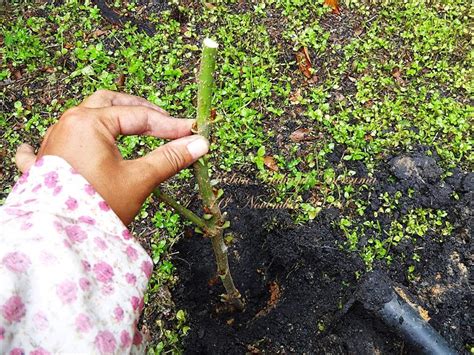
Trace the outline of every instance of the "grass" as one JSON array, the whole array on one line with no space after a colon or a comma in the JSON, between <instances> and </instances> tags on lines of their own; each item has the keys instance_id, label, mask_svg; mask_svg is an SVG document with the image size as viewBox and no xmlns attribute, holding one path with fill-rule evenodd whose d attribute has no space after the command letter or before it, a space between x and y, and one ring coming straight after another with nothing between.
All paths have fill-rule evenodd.
<instances>
[{"instance_id":1,"label":"grass","mask_svg":"<svg viewBox=\"0 0 474 355\"><path fill-rule=\"evenodd\" d=\"M345 1L341 16L336 16L319 2L307 0L250 2L220 1L202 6L199 2L183 3L172 1L159 15L148 12L134 1L114 1L115 10L130 13L137 18L146 17L156 28L155 36L147 36L132 25L112 26L102 19L100 12L90 1L68 0L59 5L10 5L9 19L0 23L2 38L0 74L2 100L0 154L4 158L0 203L5 199L17 175L12 162L15 149L22 140L38 145L47 128L66 110L99 88L120 90L145 97L178 117L194 117L196 88L195 77L200 39L209 34L221 44L214 101L218 115L212 147L215 170L227 172L252 169L260 184L274 187L274 201L292 200L296 205L295 223L305 223L315 218L323 208L336 207L343 215L339 225L343 247L359 253L369 269L377 258L391 263L390 246L407 239L420 244L427 232L444 238L449 236L450 226L442 212L416 208L400 216L385 230L381 230L376 216L366 216L362 194L371 189L369 185L355 186L339 184L337 178L355 176L354 164L362 164L369 177L388 155L412 150L423 144L439 156L446 171L456 166L471 170L473 161L472 141L472 70L473 51L470 45L468 5L464 1L447 0L434 4L412 0L375 6L361 1ZM143 225L151 226L153 233L146 241L157 267L150 286L149 305L158 289L176 282L170 256L173 244L181 237L183 224L175 214L150 200L137 218L135 228L139 232ZM170 304L166 316L155 325L160 330L153 353L180 351L180 338L186 333L185 314ZM119 147L124 157L142 156L162 142L152 138L122 137ZM309 82L298 69L294 53L303 46L307 48L316 80ZM312 128L319 138L309 142L292 142L286 138L298 127ZM176 192L189 184L190 172L183 172L168 184ZM397 197L381 195L382 214L393 214ZM413 279L417 255L407 256L407 274ZM273 158L278 171L271 171L264 163L266 157ZM345 164L334 164L329 157L341 153ZM358 243L361 239L368 240L363 247Z\"/></svg>"}]
</instances>

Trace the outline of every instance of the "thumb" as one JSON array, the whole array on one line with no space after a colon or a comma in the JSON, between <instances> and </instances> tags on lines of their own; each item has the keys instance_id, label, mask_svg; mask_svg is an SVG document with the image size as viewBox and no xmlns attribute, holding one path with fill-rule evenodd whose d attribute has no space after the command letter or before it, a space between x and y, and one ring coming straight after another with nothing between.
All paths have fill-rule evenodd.
<instances>
[{"instance_id":1,"label":"thumb","mask_svg":"<svg viewBox=\"0 0 474 355\"><path fill-rule=\"evenodd\" d=\"M147 181L151 184L151 188L155 187L160 183L171 177L180 171L193 163L208 152L209 148L209 143L206 138L200 135L193 135L174 140L162 146L136 161L141 165L145 164L152 175L145 174L153 181Z\"/></svg>"},{"instance_id":2,"label":"thumb","mask_svg":"<svg viewBox=\"0 0 474 355\"><path fill-rule=\"evenodd\" d=\"M23 173L29 169L34 163L36 159L36 156L34 152L34 148L30 145L25 143L22 143L18 148L15 155L15 161L17 166L19 170Z\"/></svg>"}]
</instances>

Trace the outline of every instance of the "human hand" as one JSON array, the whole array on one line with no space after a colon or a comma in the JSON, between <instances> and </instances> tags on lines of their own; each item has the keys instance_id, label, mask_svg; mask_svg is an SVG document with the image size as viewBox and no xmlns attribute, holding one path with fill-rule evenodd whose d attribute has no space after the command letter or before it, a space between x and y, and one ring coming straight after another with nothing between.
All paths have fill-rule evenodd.
<instances>
[{"instance_id":1,"label":"human hand","mask_svg":"<svg viewBox=\"0 0 474 355\"><path fill-rule=\"evenodd\" d=\"M210 143L201 135L191 135L191 128L194 120L173 118L164 110L142 98L100 89L77 106L66 111L55 125L48 129L36 156L33 147L24 143L18 148L15 158L19 170L24 173L39 158L45 155L54 155L63 158L89 182L104 199L125 224L130 223L138 212L143 203L155 187L207 153ZM115 141L118 135L147 135L174 140L135 160L123 160Z\"/></svg>"}]
</instances>

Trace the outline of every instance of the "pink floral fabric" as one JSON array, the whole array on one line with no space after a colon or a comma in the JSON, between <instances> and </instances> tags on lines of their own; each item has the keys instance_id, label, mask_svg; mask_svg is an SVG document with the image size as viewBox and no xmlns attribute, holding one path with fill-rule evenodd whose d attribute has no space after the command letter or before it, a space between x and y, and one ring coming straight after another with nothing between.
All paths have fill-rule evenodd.
<instances>
[{"instance_id":1,"label":"pink floral fabric","mask_svg":"<svg viewBox=\"0 0 474 355\"><path fill-rule=\"evenodd\" d=\"M105 354L144 352L142 337L136 327L143 304L143 298L152 269L151 259L93 187L67 163L59 157L45 156L36 162L30 170L21 176L0 211L0 354L47 354L70 353Z\"/></svg>"}]
</instances>

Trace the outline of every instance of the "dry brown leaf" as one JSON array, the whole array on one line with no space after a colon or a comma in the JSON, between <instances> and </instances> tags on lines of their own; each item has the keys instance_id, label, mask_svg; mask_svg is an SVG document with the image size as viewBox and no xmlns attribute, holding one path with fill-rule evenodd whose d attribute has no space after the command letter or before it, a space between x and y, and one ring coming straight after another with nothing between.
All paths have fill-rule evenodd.
<instances>
[{"instance_id":1,"label":"dry brown leaf","mask_svg":"<svg viewBox=\"0 0 474 355\"><path fill-rule=\"evenodd\" d=\"M213 4L208 2L204 2L204 5L207 9L212 10L216 8L216 5Z\"/></svg>"},{"instance_id":2,"label":"dry brown leaf","mask_svg":"<svg viewBox=\"0 0 474 355\"><path fill-rule=\"evenodd\" d=\"M345 100L345 96L342 94L338 92L337 93L336 91L334 95L337 102L340 102Z\"/></svg>"},{"instance_id":3,"label":"dry brown leaf","mask_svg":"<svg viewBox=\"0 0 474 355\"><path fill-rule=\"evenodd\" d=\"M14 76L16 80L18 80L22 78L22 75L21 70L17 70L13 72L13 76Z\"/></svg>"},{"instance_id":4,"label":"dry brown leaf","mask_svg":"<svg viewBox=\"0 0 474 355\"><path fill-rule=\"evenodd\" d=\"M269 283L269 294L270 294L269 298L265 307L257 313L255 317L257 318L265 315L269 313L271 309L273 309L276 305L280 299L281 295L281 292L280 287L276 281L273 281Z\"/></svg>"},{"instance_id":5,"label":"dry brown leaf","mask_svg":"<svg viewBox=\"0 0 474 355\"><path fill-rule=\"evenodd\" d=\"M94 31L93 30L92 35L94 37L99 37L107 33L107 31L99 29L98 29Z\"/></svg>"},{"instance_id":6,"label":"dry brown leaf","mask_svg":"<svg viewBox=\"0 0 474 355\"><path fill-rule=\"evenodd\" d=\"M49 67L44 67L40 70L47 73L53 73L55 72L55 68L48 66Z\"/></svg>"},{"instance_id":7,"label":"dry brown leaf","mask_svg":"<svg viewBox=\"0 0 474 355\"><path fill-rule=\"evenodd\" d=\"M269 288L270 294L270 298L267 304L269 307L273 307L277 304L279 300L281 295L280 288L277 282L274 281L270 283Z\"/></svg>"},{"instance_id":8,"label":"dry brown leaf","mask_svg":"<svg viewBox=\"0 0 474 355\"><path fill-rule=\"evenodd\" d=\"M297 88L294 92L290 93L289 99L291 104L294 105L298 104L301 101L302 97L301 93L301 89Z\"/></svg>"},{"instance_id":9,"label":"dry brown leaf","mask_svg":"<svg viewBox=\"0 0 474 355\"><path fill-rule=\"evenodd\" d=\"M339 0L324 0L324 4L332 8L334 14L340 14L339 6L338 1Z\"/></svg>"},{"instance_id":10,"label":"dry brown leaf","mask_svg":"<svg viewBox=\"0 0 474 355\"><path fill-rule=\"evenodd\" d=\"M265 158L264 156L264 165L269 169L273 171L278 171L278 167L274 158L275 157L270 156L266 156Z\"/></svg>"},{"instance_id":11,"label":"dry brown leaf","mask_svg":"<svg viewBox=\"0 0 474 355\"><path fill-rule=\"evenodd\" d=\"M25 107L29 110L31 110L32 105L33 107L34 101L32 98L26 98L25 101Z\"/></svg>"},{"instance_id":12,"label":"dry brown leaf","mask_svg":"<svg viewBox=\"0 0 474 355\"><path fill-rule=\"evenodd\" d=\"M247 351L251 354L260 354L262 353L261 350L254 346L249 344L248 346L247 344Z\"/></svg>"},{"instance_id":13,"label":"dry brown leaf","mask_svg":"<svg viewBox=\"0 0 474 355\"><path fill-rule=\"evenodd\" d=\"M300 128L291 133L289 137L291 141L295 142L308 141L316 139L316 137L312 134L312 130L308 128Z\"/></svg>"},{"instance_id":14,"label":"dry brown leaf","mask_svg":"<svg viewBox=\"0 0 474 355\"><path fill-rule=\"evenodd\" d=\"M302 47L300 50L295 53L298 66L303 75L308 79L312 77L312 73L311 72L312 66L308 51L306 47Z\"/></svg>"},{"instance_id":15,"label":"dry brown leaf","mask_svg":"<svg viewBox=\"0 0 474 355\"><path fill-rule=\"evenodd\" d=\"M395 78L400 78L401 74L401 72L399 68L398 67L394 67L396 68L393 68L392 72L392 76Z\"/></svg>"},{"instance_id":16,"label":"dry brown leaf","mask_svg":"<svg viewBox=\"0 0 474 355\"><path fill-rule=\"evenodd\" d=\"M311 65L312 63L310 58L309 53L307 49L307 47L303 47L302 50L303 48L303 53L305 56L307 62Z\"/></svg>"},{"instance_id":17,"label":"dry brown leaf","mask_svg":"<svg viewBox=\"0 0 474 355\"><path fill-rule=\"evenodd\" d=\"M402 74L400 68L396 67L392 70L392 75L397 83L402 84L404 83L404 81L401 76L402 76Z\"/></svg>"},{"instance_id":18,"label":"dry brown leaf","mask_svg":"<svg viewBox=\"0 0 474 355\"><path fill-rule=\"evenodd\" d=\"M122 87L124 86L126 77L123 73L119 75L116 80L116 83L118 87Z\"/></svg>"},{"instance_id":19,"label":"dry brown leaf","mask_svg":"<svg viewBox=\"0 0 474 355\"><path fill-rule=\"evenodd\" d=\"M186 228L184 231L184 236L185 238L189 238L193 237L194 233L192 228Z\"/></svg>"},{"instance_id":20,"label":"dry brown leaf","mask_svg":"<svg viewBox=\"0 0 474 355\"><path fill-rule=\"evenodd\" d=\"M208 286L210 286L210 287L214 286L218 283L219 279L219 278L217 275L212 278L208 280Z\"/></svg>"}]
</instances>

